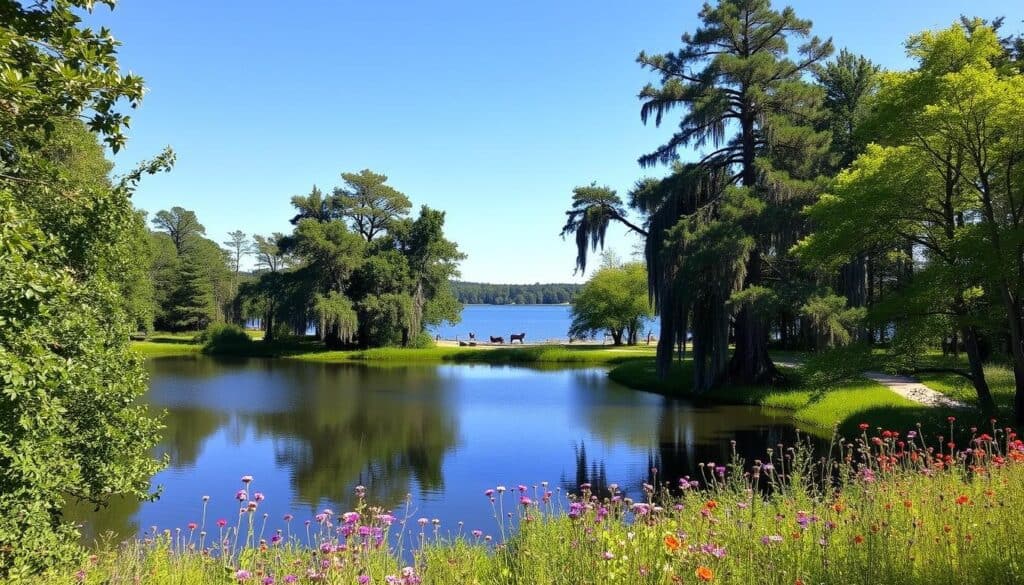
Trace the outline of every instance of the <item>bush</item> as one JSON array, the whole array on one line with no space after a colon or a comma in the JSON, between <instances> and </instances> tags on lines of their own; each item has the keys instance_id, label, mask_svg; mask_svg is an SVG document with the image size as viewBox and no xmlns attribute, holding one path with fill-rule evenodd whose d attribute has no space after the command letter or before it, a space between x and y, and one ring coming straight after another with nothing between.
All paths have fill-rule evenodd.
<instances>
[{"instance_id":1,"label":"bush","mask_svg":"<svg viewBox=\"0 0 1024 585\"><path fill-rule=\"evenodd\" d=\"M429 333L424 331L417 334L410 339L409 347L420 349L435 347L435 342L433 336Z\"/></svg>"},{"instance_id":2,"label":"bush","mask_svg":"<svg viewBox=\"0 0 1024 585\"><path fill-rule=\"evenodd\" d=\"M253 342L243 328L237 325L228 323L216 323L209 326L195 338L195 342L203 344L202 353L213 354L235 353L251 349Z\"/></svg>"}]
</instances>

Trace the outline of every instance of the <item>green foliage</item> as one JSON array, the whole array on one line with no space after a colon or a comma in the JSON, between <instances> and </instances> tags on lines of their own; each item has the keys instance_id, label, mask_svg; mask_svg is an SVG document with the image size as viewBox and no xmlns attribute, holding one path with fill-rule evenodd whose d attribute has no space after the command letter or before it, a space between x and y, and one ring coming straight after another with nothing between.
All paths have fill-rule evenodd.
<instances>
[{"instance_id":1,"label":"green foliage","mask_svg":"<svg viewBox=\"0 0 1024 585\"><path fill-rule=\"evenodd\" d=\"M623 265L604 265L581 288L572 305L572 321L568 334L575 339L592 337L599 333L608 332L612 337L615 345L636 344L643 319L653 315L647 292L647 274L643 263L633 262Z\"/></svg>"},{"instance_id":2,"label":"green foliage","mask_svg":"<svg viewBox=\"0 0 1024 585\"><path fill-rule=\"evenodd\" d=\"M101 138L115 153L121 148L129 119L119 107L138 105L144 91L141 77L121 74L116 57L117 42L107 29L97 31L81 26L81 11L95 6L93 1L70 0L55 2L5 2L0 5L0 245L0 511L0 578L10 583L79 555L75 527L60 516L64 504L75 499L100 505L113 496L147 497L150 477L160 466L149 454L157 439L158 424L134 401L146 388L143 366L129 349L128 334L148 325L147 286L140 283L139 259L145 265L139 219L128 199L141 176L167 169L174 157L168 150L115 182L108 175L111 167L96 139Z\"/></svg>"},{"instance_id":3,"label":"green foliage","mask_svg":"<svg viewBox=\"0 0 1024 585\"><path fill-rule=\"evenodd\" d=\"M202 345L202 352L209 354L244 353L251 348L253 342L245 330L238 325L227 323L215 323L209 325L195 338L195 342Z\"/></svg>"},{"instance_id":4,"label":"green foliage","mask_svg":"<svg viewBox=\"0 0 1024 585\"><path fill-rule=\"evenodd\" d=\"M407 196L386 184L387 176L365 169L357 173L341 173L346 186L335 189L332 204L337 210L338 215L351 220L353 229L368 241L372 241L375 236L388 230L392 222L408 214L411 204Z\"/></svg>"},{"instance_id":5,"label":"green foliage","mask_svg":"<svg viewBox=\"0 0 1024 585\"><path fill-rule=\"evenodd\" d=\"M492 304L496 305L513 304L563 304L571 302L578 291L581 285L568 283L536 284L499 284L452 281L452 291L459 302L467 304Z\"/></svg>"},{"instance_id":6,"label":"green foliage","mask_svg":"<svg viewBox=\"0 0 1024 585\"><path fill-rule=\"evenodd\" d=\"M851 342L853 338L851 331L865 318L867 310L862 307L848 307L846 298L832 294L811 296L801 308L801 313L809 319L811 323L817 330L821 338L819 348L831 348L845 345Z\"/></svg>"}]
</instances>

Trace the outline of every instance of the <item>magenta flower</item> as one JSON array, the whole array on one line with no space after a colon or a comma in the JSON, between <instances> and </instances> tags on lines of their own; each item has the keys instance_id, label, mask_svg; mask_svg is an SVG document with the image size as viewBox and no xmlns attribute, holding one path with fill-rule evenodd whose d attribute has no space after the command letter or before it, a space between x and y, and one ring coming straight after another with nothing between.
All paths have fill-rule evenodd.
<instances>
[{"instance_id":1,"label":"magenta flower","mask_svg":"<svg viewBox=\"0 0 1024 585\"><path fill-rule=\"evenodd\" d=\"M217 526L221 528L225 527L227 524L227 520L222 518L223 519L218 519L216 522Z\"/></svg>"},{"instance_id":2,"label":"magenta flower","mask_svg":"<svg viewBox=\"0 0 1024 585\"><path fill-rule=\"evenodd\" d=\"M357 580L360 585L367 585L371 580L369 576L364 574L359 576Z\"/></svg>"},{"instance_id":3,"label":"magenta flower","mask_svg":"<svg viewBox=\"0 0 1024 585\"><path fill-rule=\"evenodd\" d=\"M235 577L238 581L243 582L248 580L251 578L251 574L248 570L240 569L235 572Z\"/></svg>"},{"instance_id":4,"label":"magenta flower","mask_svg":"<svg viewBox=\"0 0 1024 585\"><path fill-rule=\"evenodd\" d=\"M254 500L257 502L262 502L265 498L264 494L261 492L255 492L254 496Z\"/></svg>"},{"instance_id":5,"label":"magenta flower","mask_svg":"<svg viewBox=\"0 0 1024 585\"><path fill-rule=\"evenodd\" d=\"M484 493L486 497L491 497L494 495L495 491L492 489L486 489Z\"/></svg>"},{"instance_id":6,"label":"magenta flower","mask_svg":"<svg viewBox=\"0 0 1024 585\"><path fill-rule=\"evenodd\" d=\"M199 525L195 522L189 522L187 526L190 531L193 530L195 530L198 526Z\"/></svg>"}]
</instances>

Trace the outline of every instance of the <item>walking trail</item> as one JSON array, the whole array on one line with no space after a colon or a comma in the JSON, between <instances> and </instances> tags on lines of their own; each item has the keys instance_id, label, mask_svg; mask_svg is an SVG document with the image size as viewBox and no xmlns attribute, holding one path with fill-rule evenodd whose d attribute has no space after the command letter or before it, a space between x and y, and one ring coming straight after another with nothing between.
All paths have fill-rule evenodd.
<instances>
[{"instance_id":1,"label":"walking trail","mask_svg":"<svg viewBox=\"0 0 1024 585\"><path fill-rule=\"evenodd\" d=\"M910 400L928 406L934 406L948 408L966 409L971 407L965 403L952 399L945 395L930 388L912 377L869 371L862 373L865 377L888 388L893 392ZM797 368L803 364L796 361L775 361L776 365Z\"/></svg>"}]
</instances>

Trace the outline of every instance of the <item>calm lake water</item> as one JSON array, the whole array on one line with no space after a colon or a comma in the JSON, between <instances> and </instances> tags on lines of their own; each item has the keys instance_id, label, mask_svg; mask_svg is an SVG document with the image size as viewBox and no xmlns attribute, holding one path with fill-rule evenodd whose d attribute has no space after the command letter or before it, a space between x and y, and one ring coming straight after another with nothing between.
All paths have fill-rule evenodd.
<instances>
[{"instance_id":1,"label":"calm lake water","mask_svg":"<svg viewBox=\"0 0 1024 585\"><path fill-rule=\"evenodd\" d=\"M468 339L469 332L474 332L478 339L486 341L491 336L503 336L508 343L511 333L527 332L527 342L540 342L556 340L566 340L571 322L571 305L464 305L461 322L456 325L445 324L430 330L432 334L439 335L444 339ZM655 330L653 320L645 325L640 337L645 339L648 329Z\"/></svg>"},{"instance_id":2,"label":"calm lake water","mask_svg":"<svg viewBox=\"0 0 1024 585\"><path fill-rule=\"evenodd\" d=\"M170 455L171 465L154 479L164 490L158 502L144 503L121 501L100 512L72 508L69 515L84 520L87 536L111 530L125 537L155 526L172 529L200 519L202 495L211 495L208 527L219 517L233 522L238 509L232 497L242 475L254 475L253 488L267 495L261 509L269 514L271 528L281 526L281 516L290 511L299 523L327 506L339 513L350 508L354 485L366 485L370 500L400 510L407 493L412 495L412 515L440 518L450 529L463 520L466 529L494 530L495 523L483 490L498 485L538 484L544 480L566 491L585 481L618 483L635 498L653 466L661 469L659 476L670 481L693 471L697 462L726 461L733 438L750 459L763 456L765 446L791 440L792 427L783 419L752 407L700 407L624 388L608 380L605 370L592 368L548 370L482 365L371 366L260 359L219 359L191 356L149 360L151 388L146 401L167 413L165 437L158 451Z\"/></svg>"}]
</instances>

